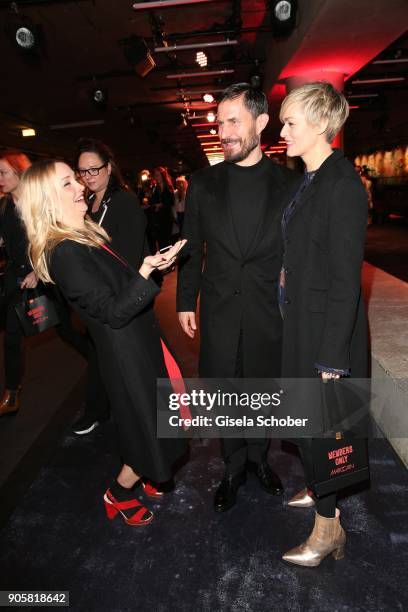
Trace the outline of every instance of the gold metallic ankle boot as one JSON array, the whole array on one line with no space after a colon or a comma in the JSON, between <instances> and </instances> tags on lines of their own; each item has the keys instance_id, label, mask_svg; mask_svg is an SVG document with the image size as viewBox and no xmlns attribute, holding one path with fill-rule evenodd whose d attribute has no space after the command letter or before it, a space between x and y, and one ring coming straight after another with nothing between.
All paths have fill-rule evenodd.
<instances>
[{"instance_id":1,"label":"gold metallic ankle boot","mask_svg":"<svg viewBox=\"0 0 408 612\"><path fill-rule=\"evenodd\" d=\"M17 390L10 390L6 389L4 392L2 397L0 401L0 416L10 413L17 412L19 408L20 404L20 393L22 388L20 385Z\"/></svg>"},{"instance_id":2,"label":"gold metallic ankle boot","mask_svg":"<svg viewBox=\"0 0 408 612\"><path fill-rule=\"evenodd\" d=\"M305 488L292 497L288 502L288 506L300 508L313 507L315 504L314 498L311 492L306 488Z\"/></svg>"},{"instance_id":3,"label":"gold metallic ankle boot","mask_svg":"<svg viewBox=\"0 0 408 612\"><path fill-rule=\"evenodd\" d=\"M321 561L331 553L335 560L343 559L345 552L346 535L340 524L340 511L336 508L336 516L332 518L323 517L316 513L314 527L311 534L303 544L288 551L282 558L287 562L303 566L314 567L320 565Z\"/></svg>"}]
</instances>

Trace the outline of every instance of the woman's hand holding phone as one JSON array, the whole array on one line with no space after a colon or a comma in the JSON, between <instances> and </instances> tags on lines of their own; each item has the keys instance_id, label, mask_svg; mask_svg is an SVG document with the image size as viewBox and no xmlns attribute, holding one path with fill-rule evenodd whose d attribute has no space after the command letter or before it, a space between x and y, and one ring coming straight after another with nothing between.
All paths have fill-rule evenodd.
<instances>
[{"instance_id":1,"label":"woman's hand holding phone","mask_svg":"<svg viewBox=\"0 0 408 612\"><path fill-rule=\"evenodd\" d=\"M139 272L146 280L155 269L162 271L172 266L175 262L179 251L183 248L187 241L184 239L178 241L173 245L161 250L164 252L159 251L154 255L145 257L145 258Z\"/></svg>"}]
</instances>

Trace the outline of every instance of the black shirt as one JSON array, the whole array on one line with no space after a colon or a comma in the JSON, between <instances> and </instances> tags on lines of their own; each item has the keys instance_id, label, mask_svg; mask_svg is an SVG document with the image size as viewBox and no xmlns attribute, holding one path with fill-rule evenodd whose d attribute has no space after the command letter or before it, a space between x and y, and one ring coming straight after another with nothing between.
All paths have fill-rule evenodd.
<instances>
[{"instance_id":1,"label":"black shirt","mask_svg":"<svg viewBox=\"0 0 408 612\"><path fill-rule=\"evenodd\" d=\"M241 251L244 254L249 247L259 224L267 192L267 185L269 165L266 157L264 154L259 162L251 166L241 166L234 163L228 163L229 195L233 222L235 231Z\"/></svg>"}]
</instances>

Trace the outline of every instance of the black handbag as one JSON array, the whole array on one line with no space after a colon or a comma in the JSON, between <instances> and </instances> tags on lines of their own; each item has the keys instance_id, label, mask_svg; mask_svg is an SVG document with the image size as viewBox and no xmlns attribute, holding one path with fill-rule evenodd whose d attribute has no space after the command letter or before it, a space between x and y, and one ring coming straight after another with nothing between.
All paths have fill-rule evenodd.
<instances>
[{"instance_id":1,"label":"black handbag","mask_svg":"<svg viewBox=\"0 0 408 612\"><path fill-rule=\"evenodd\" d=\"M321 437L309 440L311 455L312 478L309 486L317 497L325 496L347 487L352 486L369 479L370 475L369 470L367 439L362 436L361 422L365 423L366 415L367 390L357 391L350 386L350 379L333 380L322 384L321 389L322 412L324 427Z\"/></svg>"},{"instance_id":2,"label":"black handbag","mask_svg":"<svg viewBox=\"0 0 408 612\"><path fill-rule=\"evenodd\" d=\"M22 301L15 305L16 312L26 336L32 336L42 332L59 323L59 319L57 313L54 303L46 294L43 289L24 289L22 293Z\"/></svg>"}]
</instances>

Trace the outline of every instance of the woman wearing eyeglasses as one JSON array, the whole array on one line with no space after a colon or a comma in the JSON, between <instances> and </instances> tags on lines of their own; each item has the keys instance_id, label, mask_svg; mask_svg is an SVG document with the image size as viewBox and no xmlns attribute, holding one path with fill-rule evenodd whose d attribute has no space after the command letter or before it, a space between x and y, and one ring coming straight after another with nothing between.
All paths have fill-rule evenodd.
<instances>
[{"instance_id":1,"label":"woman wearing eyeglasses","mask_svg":"<svg viewBox=\"0 0 408 612\"><path fill-rule=\"evenodd\" d=\"M75 159L77 174L86 188L88 212L92 220L105 230L111 238L113 248L125 258L135 269L139 268L144 257L149 251L146 240L146 218L139 204L137 196L128 190L112 152L108 146L99 140L89 138L79 140ZM73 432L79 435L85 435L93 431L100 423L109 417L109 402L103 381L100 376L98 365L93 343L90 341L88 353L88 380L84 415L74 424Z\"/></svg>"},{"instance_id":2,"label":"woman wearing eyeglasses","mask_svg":"<svg viewBox=\"0 0 408 612\"><path fill-rule=\"evenodd\" d=\"M19 407L19 398L23 373L23 331L15 310L15 305L21 301L21 289L28 288L35 288L37 284L37 279L28 260L26 235L16 209L20 188L20 179L24 171L30 166L30 162L26 155L18 151L4 151L0 157L0 191L5 195L0 202L0 233L4 241L7 261L4 276L4 283L6 315L4 339L5 390L0 401L0 416L9 413L15 413Z\"/></svg>"},{"instance_id":3,"label":"woman wearing eyeglasses","mask_svg":"<svg viewBox=\"0 0 408 612\"><path fill-rule=\"evenodd\" d=\"M78 144L76 159L77 172L88 191L88 213L97 224L104 228L111 238L114 248L135 267L139 266L142 259L147 252L145 239L146 225L145 217L136 195L128 190L112 152L108 146L102 142L95 139L81 139Z\"/></svg>"}]
</instances>

